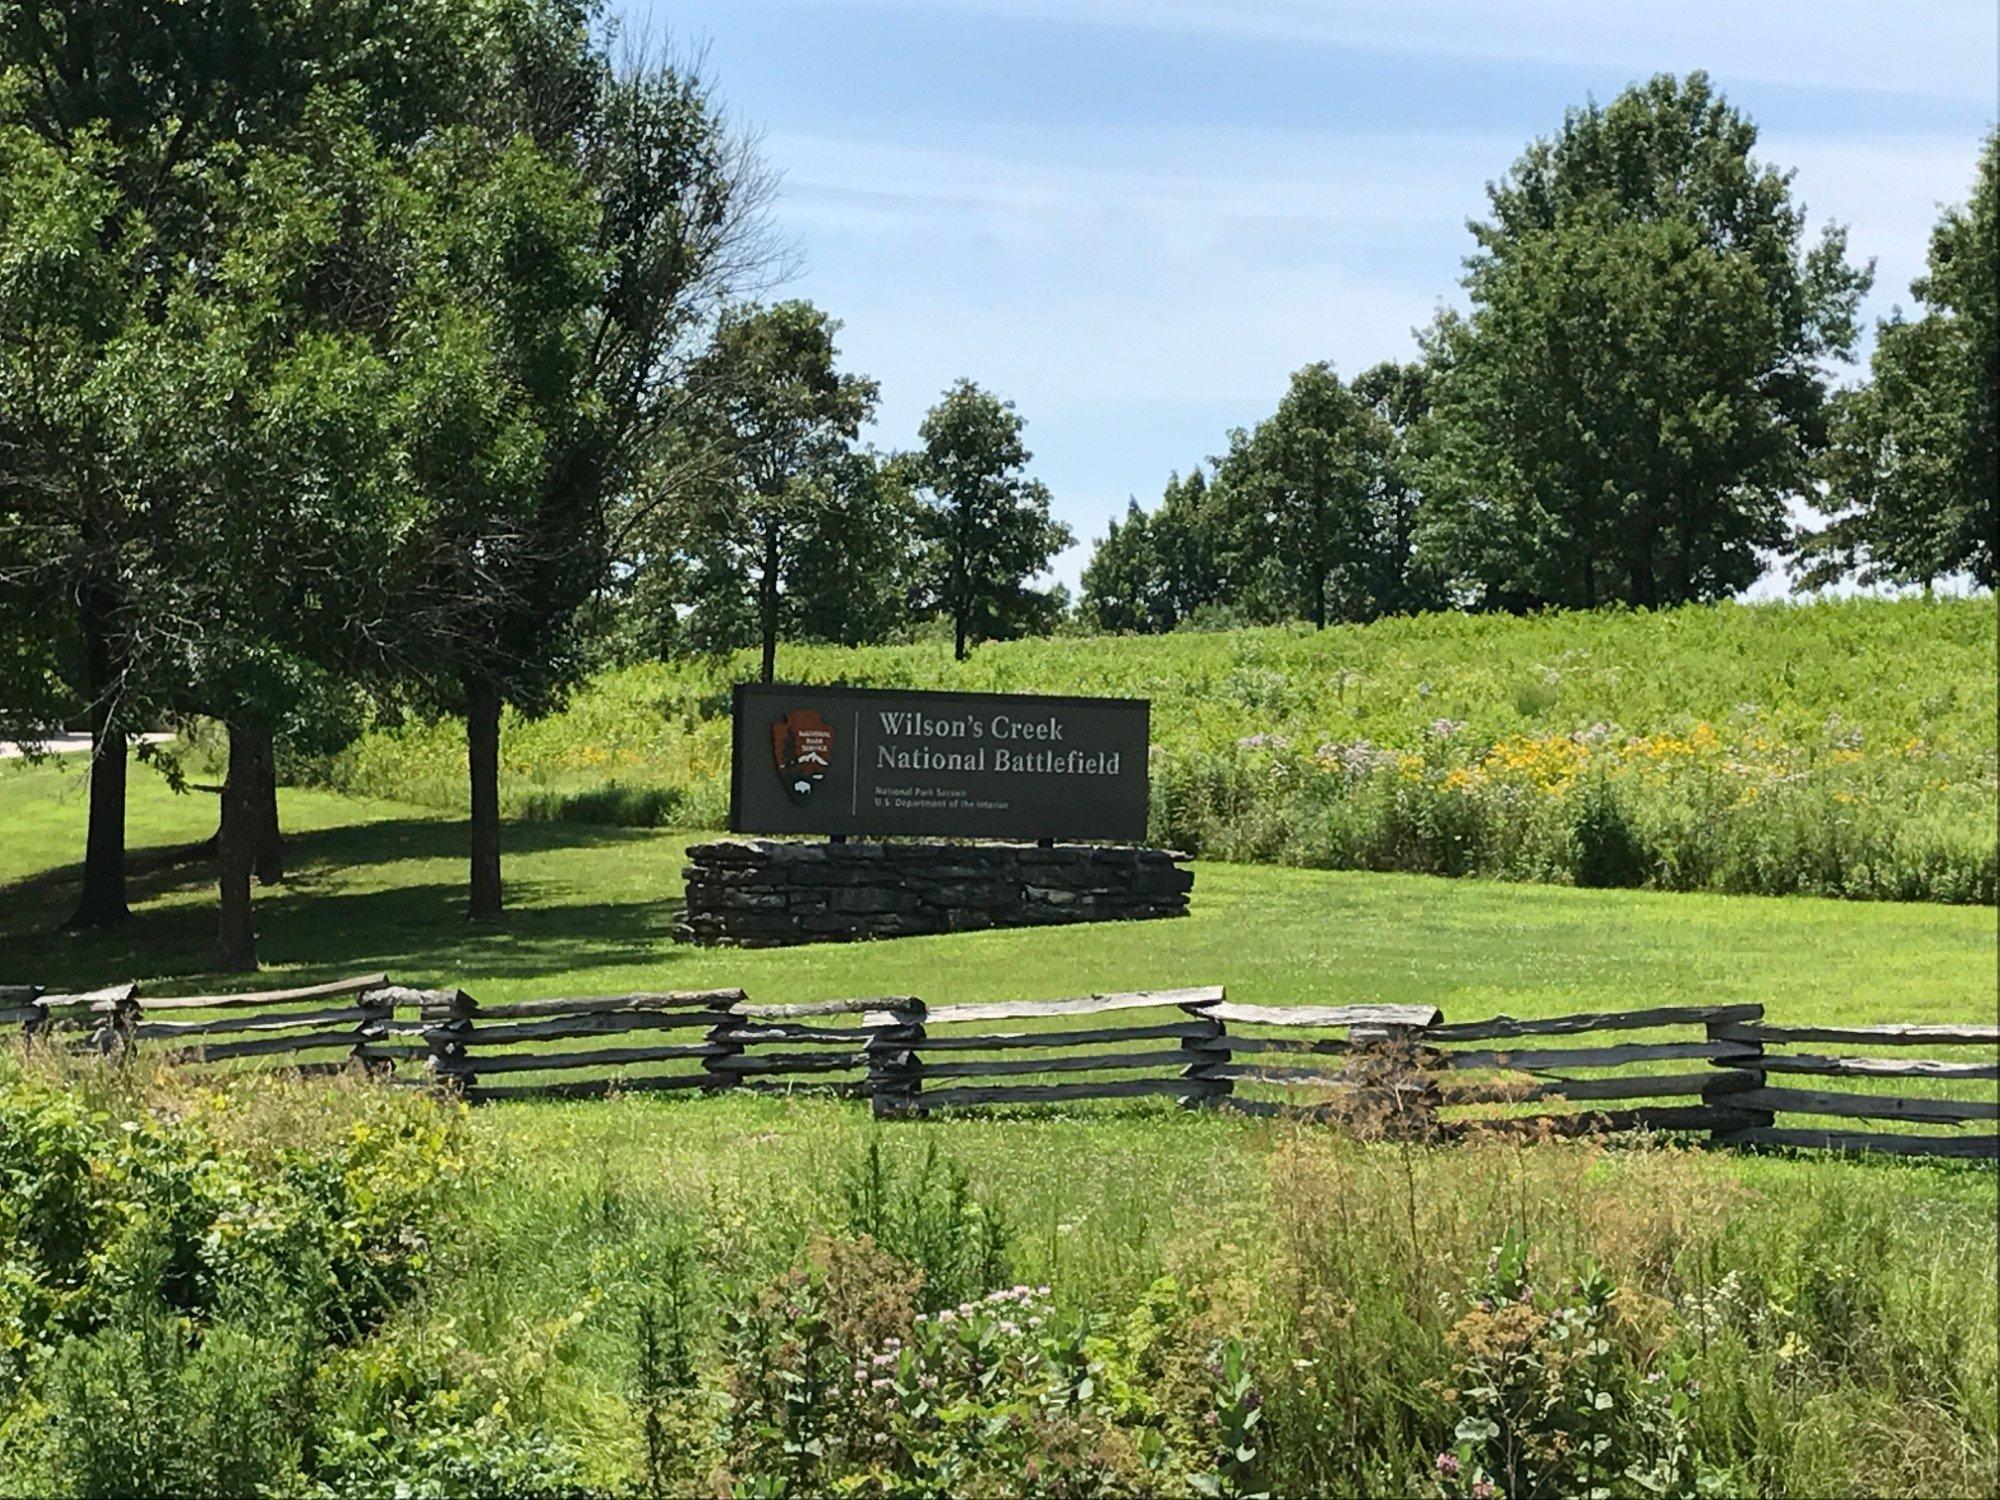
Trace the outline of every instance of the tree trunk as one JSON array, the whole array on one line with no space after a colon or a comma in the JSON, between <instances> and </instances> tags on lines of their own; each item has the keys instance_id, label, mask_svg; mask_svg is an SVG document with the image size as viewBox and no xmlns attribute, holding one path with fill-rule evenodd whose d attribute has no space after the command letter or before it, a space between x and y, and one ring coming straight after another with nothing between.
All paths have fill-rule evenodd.
<instances>
[{"instance_id":1,"label":"tree trunk","mask_svg":"<svg viewBox=\"0 0 2000 1500\"><path fill-rule=\"evenodd\" d=\"M1635 598L1633 602L1649 610L1657 609L1659 604L1657 584L1652 555L1649 548L1635 557L1630 570Z\"/></svg>"},{"instance_id":2,"label":"tree trunk","mask_svg":"<svg viewBox=\"0 0 2000 1500\"><path fill-rule=\"evenodd\" d=\"M108 633L108 603L101 589L87 590L82 613L87 684L91 696L90 719L92 742L86 846L81 890L77 907L68 924L71 928L101 927L124 920L130 915L126 891L125 836L128 756L126 730L116 717L117 675Z\"/></svg>"},{"instance_id":3,"label":"tree trunk","mask_svg":"<svg viewBox=\"0 0 2000 1500\"><path fill-rule=\"evenodd\" d=\"M253 859L255 877L261 885L279 884L284 878L283 849L278 810L273 739L267 732L251 735L256 778L252 791L254 799L252 814L254 822Z\"/></svg>"},{"instance_id":4,"label":"tree trunk","mask_svg":"<svg viewBox=\"0 0 2000 1500\"><path fill-rule=\"evenodd\" d=\"M218 837L219 897L217 968L227 972L247 972L256 969L251 908L251 887L257 831L256 769L256 736L232 723L228 725L229 769L221 792L221 821Z\"/></svg>"},{"instance_id":5,"label":"tree trunk","mask_svg":"<svg viewBox=\"0 0 2000 1500\"><path fill-rule=\"evenodd\" d=\"M471 819L469 916L474 920L499 920L503 911L498 788L500 697L490 682L470 681L467 685L467 729Z\"/></svg>"},{"instance_id":6,"label":"tree trunk","mask_svg":"<svg viewBox=\"0 0 2000 1500\"><path fill-rule=\"evenodd\" d=\"M967 633L963 611L954 613L954 659L962 663L967 657Z\"/></svg>"},{"instance_id":7,"label":"tree trunk","mask_svg":"<svg viewBox=\"0 0 2000 1500\"><path fill-rule=\"evenodd\" d=\"M759 591L760 624L762 644L762 683L769 684L774 681L775 655L778 625L778 573L780 550L778 528L774 522L766 526Z\"/></svg>"}]
</instances>

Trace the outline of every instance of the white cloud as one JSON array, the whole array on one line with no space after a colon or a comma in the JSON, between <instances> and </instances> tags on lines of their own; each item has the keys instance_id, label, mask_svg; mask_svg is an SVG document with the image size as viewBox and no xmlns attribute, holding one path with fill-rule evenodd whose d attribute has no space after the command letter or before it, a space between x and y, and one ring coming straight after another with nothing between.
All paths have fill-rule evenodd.
<instances>
[{"instance_id":1,"label":"white cloud","mask_svg":"<svg viewBox=\"0 0 2000 1500\"><path fill-rule=\"evenodd\" d=\"M1316 357L1350 362L1408 349L1410 331L1450 289L1466 216L1481 206L1481 162L1505 149L1484 138L1323 136L1297 132L1080 129L1035 134L991 130L956 147L905 148L846 138L774 137L772 156L788 163L783 211L788 225L813 246L813 284L826 284L855 344L876 343L878 358L952 371L993 371L992 381L1050 401L1272 398L1289 369ZM1433 261L1431 281L1410 277L1412 257Z\"/></svg>"},{"instance_id":2,"label":"white cloud","mask_svg":"<svg viewBox=\"0 0 2000 1500\"><path fill-rule=\"evenodd\" d=\"M1954 136L1828 137L1765 133L1759 151L1770 161L1795 167L1794 196L1808 205L1815 223L1831 219L1848 225L1850 254L1857 259L1876 258L1878 272L1870 307L1882 314L1895 302L1910 308L1909 281L1924 270L1931 231L1945 205L1964 202L1970 194L1979 142Z\"/></svg>"},{"instance_id":3,"label":"white cloud","mask_svg":"<svg viewBox=\"0 0 2000 1500\"><path fill-rule=\"evenodd\" d=\"M2000 16L1988 0L1679 0L1339 0L866 0L881 7L932 11L944 7L992 16L1155 31L1261 38L1383 52L1519 61L1645 73L1703 67L1738 78L1816 87L1899 92L1982 101L1995 100L1995 51L2000 48Z\"/></svg>"},{"instance_id":4,"label":"white cloud","mask_svg":"<svg viewBox=\"0 0 2000 1500\"><path fill-rule=\"evenodd\" d=\"M1481 135L1387 136L1240 129L1203 131L1080 126L1032 132L989 127L949 145L910 146L846 136L776 135L771 155L788 164L782 216L813 252L806 288L847 319L850 356L887 382L889 428L957 373L974 372L1027 403L1272 400L1288 371L1314 358L1333 358L1344 370L1410 351L1409 329L1456 295L1457 263L1470 247L1463 220L1483 208L1483 181L1511 158L1515 143ZM1764 154L1798 169L1796 188L1818 222L1846 221L1853 255L1879 259L1874 311L1886 311L1920 271L1937 204L1964 196L1977 143L1949 137L1866 138L1769 136Z\"/></svg>"}]
</instances>

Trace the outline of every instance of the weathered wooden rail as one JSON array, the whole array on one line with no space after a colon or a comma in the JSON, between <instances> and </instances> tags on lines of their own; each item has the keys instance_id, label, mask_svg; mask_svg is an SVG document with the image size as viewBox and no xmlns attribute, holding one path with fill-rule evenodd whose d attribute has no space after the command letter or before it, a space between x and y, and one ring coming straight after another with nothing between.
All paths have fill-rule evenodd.
<instances>
[{"instance_id":1,"label":"weathered wooden rail","mask_svg":"<svg viewBox=\"0 0 2000 1500\"><path fill-rule=\"evenodd\" d=\"M1434 1006L1251 1005L1230 1001L1220 986L933 1006L912 995L763 1006L738 989L645 992L482 1005L460 989L410 989L376 973L316 986L248 994L142 999L135 983L71 995L0 986L0 1025L18 1026L25 1043L118 1055L137 1047L199 1065L283 1065L312 1073L357 1068L385 1081L443 1087L475 1102L631 1093L820 1090L869 1099L882 1117L1161 1095L1191 1108L1339 1120L1396 1138L1450 1138L1499 1129L1569 1134L1640 1129L1689 1133L1734 1147L1812 1147L1954 1157L2000 1157L2000 1027L1977 1025L1774 1026L1757 1004L1675 1006L1448 1024ZM1917 1048L1954 1051L1944 1060L1910 1055Z\"/></svg>"}]
</instances>

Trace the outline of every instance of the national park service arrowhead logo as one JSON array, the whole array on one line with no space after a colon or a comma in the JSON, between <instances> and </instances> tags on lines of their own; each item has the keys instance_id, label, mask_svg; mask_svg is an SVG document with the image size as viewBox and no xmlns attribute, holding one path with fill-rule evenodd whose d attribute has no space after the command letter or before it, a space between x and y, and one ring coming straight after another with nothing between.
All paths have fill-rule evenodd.
<instances>
[{"instance_id":1,"label":"national park service arrowhead logo","mask_svg":"<svg viewBox=\"0 0 2000 1500\"><path fill-rule=\"evenodd\" d=\"M772 724L773 753L777 773L794 802L800 805L808 804L831 765L835 738L834 729L816 709L792 710Z\"/></svg>"}]
</instances>

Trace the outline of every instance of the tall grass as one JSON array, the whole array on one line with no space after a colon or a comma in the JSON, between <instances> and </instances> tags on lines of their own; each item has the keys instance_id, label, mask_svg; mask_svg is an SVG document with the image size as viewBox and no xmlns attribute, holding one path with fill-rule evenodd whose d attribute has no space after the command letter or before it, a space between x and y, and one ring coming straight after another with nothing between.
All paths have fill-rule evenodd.
<instances>
[{"instance_id":1,"label":"tall grass","mask_svg":"<svg viewBox=\"0 0 2000 1500\"><path fill-rule=\"evenodd\" d=\"M1661 1146L1497 1137L1444 1148L1368 1142L1312 1125L1267 1126L1140 1107L1034 1120L878 1125L850 1105L814 1100L618 1101L463 1112L400 1091L262 1075L202 1089L164 1073L0 1062L0 1162L9 1185L4 1293L11 1364L0 1412L0 1491L44 1493L415 1493L1680 1494L1991 1493L1996 1483L1996 1257L1993 1174L1904 1164L1759 1161Z\"/></svg>"},{"instance_id":2,"label":"tall grass","mask_svg":"<svg viewBox=\"0 0 2000 1500\"><path fill-rule=\"evenodd\" d=\"M1441 614L1315 632L1277 628L1159 637L1024 641L984 647L962 665L939 646L784 649L779 674L792 680L859 685L1145 696L1153 702L1152 840L1213 858L1582 884L1985 903L1996 899L1996 669L1994 600L1982 598L1716 606L1509 618ZM503 740L505 803L514 815L687 828L718 828L727 816L729 687L755 667L741 656L624 668L588 683L562 713L534 722L509 719ZM449 721L380 731L299 773L341 789L449 808L464 807L463 732Z\"/></svg>"}]
</instances>

